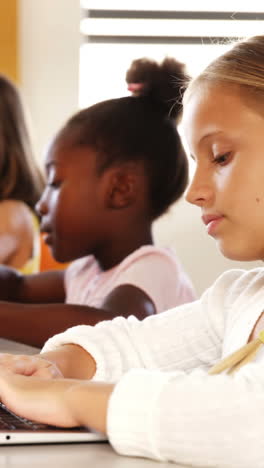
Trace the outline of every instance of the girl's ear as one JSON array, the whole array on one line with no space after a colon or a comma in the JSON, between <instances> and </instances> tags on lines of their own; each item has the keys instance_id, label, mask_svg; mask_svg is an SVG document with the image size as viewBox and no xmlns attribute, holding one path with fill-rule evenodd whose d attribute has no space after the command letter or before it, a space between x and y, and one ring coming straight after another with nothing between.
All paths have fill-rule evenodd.
<instances>
[{"instance_id":1,"label":"girl's ear","mask_svg":"<svg viewBox=\"0 0 264 468\"><path fill-rule=\"evenodd\" d=\"M137 197L138 185L138 178L137 171L131 168L123 167L111 168L106 172L107 179L105 189L105 203L107 208L114 209L122 209L126 208L134 203Z\"/></svg>"}]
</instances>

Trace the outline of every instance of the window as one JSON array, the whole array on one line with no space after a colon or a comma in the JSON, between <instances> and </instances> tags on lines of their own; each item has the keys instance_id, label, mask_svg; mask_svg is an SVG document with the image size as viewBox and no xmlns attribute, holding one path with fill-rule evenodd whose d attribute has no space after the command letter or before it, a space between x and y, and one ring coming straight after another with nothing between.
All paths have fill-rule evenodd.
<instances>
[{"instance_id":1,"label":"window","mask_svg":"<svg viewBox=\"0 0 264 468\"><path fill-rule=\"evenodd\" d=\"M81 0L82 11L81 30L83 41L80 50L80 106L85 107L101 100L127 95L125 79L125 73L133 59L144 57L149 57L159 61L166 56L172 56L185 63L190 74L194 76L209 62L228 48L232 39L264 33L264 13L260 0L252 0L246 3L239 0L222 0L220 7L218 2L207 1L185 0L183 7L176 10L175 6L178 2L173 0L95 0Z\"/></svg>"}]
</instances>

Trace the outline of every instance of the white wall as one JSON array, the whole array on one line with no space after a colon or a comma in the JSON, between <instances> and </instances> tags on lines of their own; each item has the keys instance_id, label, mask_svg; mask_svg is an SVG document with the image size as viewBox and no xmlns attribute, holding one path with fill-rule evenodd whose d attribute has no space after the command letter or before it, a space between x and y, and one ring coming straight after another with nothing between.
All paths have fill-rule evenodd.
<instances>
[{"instance_id":1,"label":"white wall","mask_svg":"<svg viewBox=\"0 0 264 468\"><path fill-rule=\"evenodd\" d=\"M33 127L36 137L36 146L40 155L51 137L69 115L76 111L78 103L79 42L79 0L20 0L20 43L22 91L32 117ZM193 280L198 293L202 292L221 272L227 269L240 267L249 268L255 265L262 265L261 262L250 264L232 262L224 258L217 250L213 240L208 238L200 218L200 210L182 201L174 206L167 215L155 223L154 232L157 243L161 245L172 245Z\"/></svg>"},{"instance_id":2,"label":"white wall","mask_svg":"<svg viewBox=\"0 0 264 468\"><path fill-rule=\"evenodd\" d=\"M21 84L24 97L32 118L37 150L40 156L45 146L49 140L59 128L68 116L77 110L78 104L79 58L79 47L80 43L79 26L80 17L79 6L79 0L19 0L19 36Z\"/></svg>"}]
</instances>

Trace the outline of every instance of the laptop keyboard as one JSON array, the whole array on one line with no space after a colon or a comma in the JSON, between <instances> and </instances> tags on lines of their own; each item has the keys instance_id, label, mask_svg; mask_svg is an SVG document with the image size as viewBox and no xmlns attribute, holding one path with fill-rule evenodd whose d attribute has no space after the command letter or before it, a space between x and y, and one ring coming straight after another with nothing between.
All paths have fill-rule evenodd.
<instances>
[{"instance_id":1,"label":"laptop keyboard","mask_svg":"<svg viewBox=\"0 0 264 468\"><path fill-rule=\"evenodd\" d=\"M6 406L0 402L0 430L17 430L15 429L23 430L28 430L32 431L33 430L46 429L52 426L50 426L43 424L39 424L18 416L16 415L6 408Z\"/></svg>"}]
</instances>

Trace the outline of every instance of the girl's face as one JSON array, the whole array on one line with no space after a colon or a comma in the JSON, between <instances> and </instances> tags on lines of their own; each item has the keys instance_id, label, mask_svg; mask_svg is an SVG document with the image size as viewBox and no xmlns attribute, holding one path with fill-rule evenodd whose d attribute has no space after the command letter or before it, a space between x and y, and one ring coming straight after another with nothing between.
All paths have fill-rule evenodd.
<instances>
[{"instance_id":1,"label":"girl's face","mask_svg":"<svg viewBox=\"0 0 264 468\"><path fill-rule=\"evenodd\" d=\"M56 260L66 262L92 253L101 241L100 233L105 234L101 223L103 207L101 193L103 178L98 175L96 169L96 156L92 151L86 148L66 148L62 145L56 144L49 149L46 161L47 184L42 196L37 205L37 209L41 215L41 230L46 233L45 240L50 247Z\"/></svg>"},{"instance_id":2,"label":"girl's face","mask_svg":"<svg viewBox=\"0 0 264 468\"><path fill-rule=\"evenodd\" d=\"M263 113L247 100L242 98L242 91L237 88L225 85L212 85L207 87L202 86L191 94L184 107L183 124L188 145L196 164L196 170L191 184L187 193L187 200L201 208L202 219L207 228L208 234L215 238L222 253L228 258L238 260L253 260L264 259L264 104L262 109Z\"/></svg>"}]
</instances>

